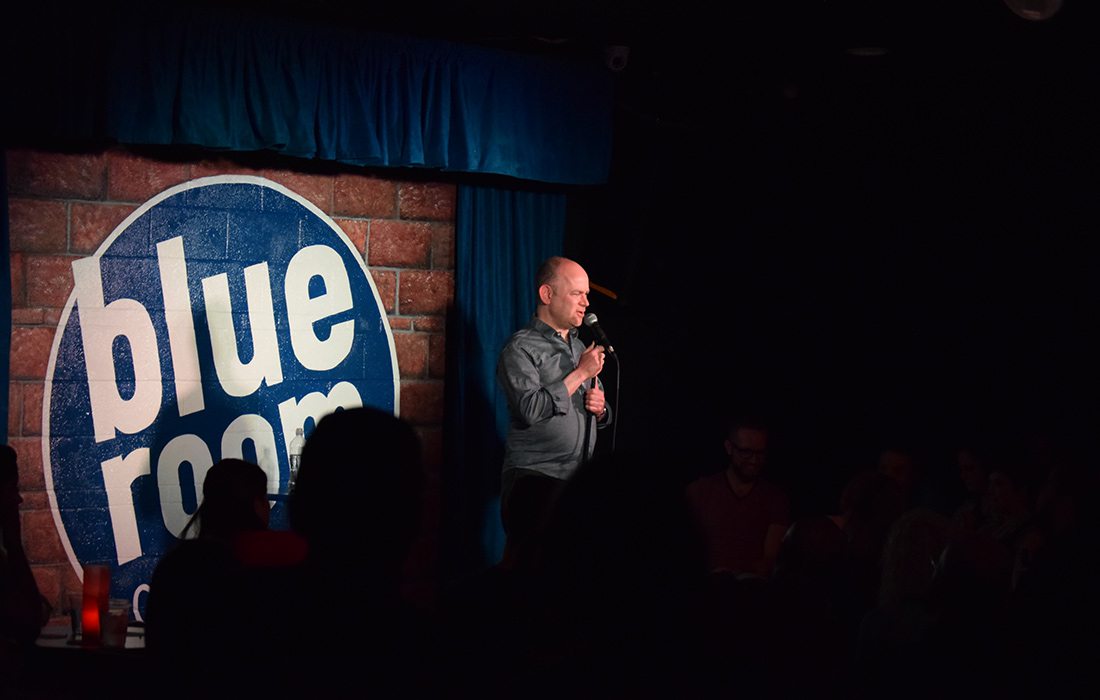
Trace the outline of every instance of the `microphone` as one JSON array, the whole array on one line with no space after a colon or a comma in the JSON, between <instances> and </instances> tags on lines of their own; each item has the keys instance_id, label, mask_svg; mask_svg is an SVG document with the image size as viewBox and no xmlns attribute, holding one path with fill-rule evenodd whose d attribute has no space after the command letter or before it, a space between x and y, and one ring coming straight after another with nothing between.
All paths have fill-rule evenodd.
<instances>
[{"instance_id":1,"label":"microphone","mask_svg":"<svg viewBox=\"0 0 1100 700\"><path fill-rule=\"evenodd\" d=\"M596 314L592 313L587 313L583 319L583 323L591 329L595 335L597 343L605 347L608 353L613 354L615 352L606 334L599 324Z\"/></svg>"}]
</instances>

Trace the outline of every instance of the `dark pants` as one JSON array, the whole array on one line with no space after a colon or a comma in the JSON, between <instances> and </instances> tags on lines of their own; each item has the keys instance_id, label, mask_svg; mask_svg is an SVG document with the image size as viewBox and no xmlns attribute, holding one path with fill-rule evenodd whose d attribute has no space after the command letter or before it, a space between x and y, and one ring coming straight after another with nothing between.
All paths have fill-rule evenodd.
<instances>
[{"instance_id":1,"label":"dark pants","mask_svg":"<svg viewBox=\"0 0 1100 700\"><path fill-rule=\"evenodd\" d=\"M501 502L501 512L503 527L510 540L527 540L537 535L544 527L556 500L566 482L532 470L515 468L504 471L502 475Z\"/></svg>"}]
</instances>

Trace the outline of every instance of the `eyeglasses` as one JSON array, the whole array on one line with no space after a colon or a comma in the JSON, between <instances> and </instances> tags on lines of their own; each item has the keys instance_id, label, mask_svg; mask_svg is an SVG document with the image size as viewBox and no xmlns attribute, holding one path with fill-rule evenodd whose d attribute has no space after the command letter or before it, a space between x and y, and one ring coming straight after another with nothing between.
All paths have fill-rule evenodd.
<instances>
[{"instance_id":1,"label":"eyeglasses","mask_svg":"<svg viewBox=\"0 0 1100 700\"><path fill-rule=\"evenodd\" d=\"M766 456L766 450L758 450L747 448L743 448L735 444L732 445L734 451L738 454L744 457L762 459Z\"/></svg>"}]
</instances>

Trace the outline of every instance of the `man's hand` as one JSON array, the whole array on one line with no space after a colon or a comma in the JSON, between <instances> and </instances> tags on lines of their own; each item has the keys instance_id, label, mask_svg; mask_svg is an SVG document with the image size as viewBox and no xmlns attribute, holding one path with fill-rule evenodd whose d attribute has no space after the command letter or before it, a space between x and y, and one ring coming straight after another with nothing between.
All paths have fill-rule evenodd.
<instances>
[{"instance_id":1,"label":"man's hand","mask_svg":"<svg viewBox=\"0 0 1100 700\"><path fill-rule=\"evenodd\" d=\"M567 390L570 395L574 394L579 388L598 375L603 368L605 351L603 347L592 343L583 352L575 369L565 377L564 382Z\"/></svg>"},{"instance_id":2,"label":"man's hand","mask_svg":"<svg viewBox=\"0 0 1100 700\"><path fill-rule=\"evenodd\" d=\"M585 396L585 407L587 411L593 414L598 418L602 416L606 409L606 405L605 396L603 390L597 387L587 389Z\"/></svg>"},{"instance_id":3,"label":"man's hand","mask_svg":"<svg viewBox=\"0 0 1100 700\"><path fill-rule=\"evenodd\" d=\"M605 350L602 346L591 343L582 354L578 363L577 368L585 375L585 379L591 379L595 377L603 370Z\"/></svg>"}]
</instances>

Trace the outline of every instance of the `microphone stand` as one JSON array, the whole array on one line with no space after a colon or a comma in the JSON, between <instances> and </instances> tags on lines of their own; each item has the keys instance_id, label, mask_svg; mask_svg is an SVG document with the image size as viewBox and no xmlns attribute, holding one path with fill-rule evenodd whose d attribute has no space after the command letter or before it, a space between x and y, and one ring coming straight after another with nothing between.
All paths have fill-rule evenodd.
<instances>
[{"instance_id":1,"label":"microphone stand","mask_svg":"<svg viewBox=\"0 0 1100 700\"><path fill-rule=\"evenodd\" d=\"M618 389L618 361L613 349L606 336L598 324L598 319L594 313L587 313L584 318L584 324L593 330L596 335L596 343L603 345L608 356L616 359L617 374L616 389ZM589 449L592 426L597 417L586 410L585 432L581 463L586 464L590 456ZM592 377L590 387L597 388L597 377ZM617 429L617 422L613 430L612 449L614 449L614 434ZM619 392L616 391L616 398Z\"/></svg>"},{"instance_id":2,"label":"microphone stand","mask_svg":"<svg viewBox=\"0 0 1100 700\"><path fill-rule=\"evenodd\" d=\"M590 438L593 424L597 420L597 416L586 412L585 432L581 464L585 464L590 457L589 452ZM615 395L617 404L620 392L621 370L617 354L609 353L609 357L615 361L616 373L616 387ZM612 428L612 452L616 447L617 430L620 420L618 413L618 409L616 409L614 422ZM597 388L597 377L592 377L590 385L591 388Z\"/></svg>"},{"instance_id":3,"label":"microphone stand","mask_svg":"<svg viewBox=\"0 0 1100 700\"><path fill-rule=\"evenodd\" d=\"M596 416L585 410L586 415L585 430L582 454L581 465L585 464L589 461L590 438L593 424L596 418ZM594 376L591 380L590 387L597 388L597 380Z\"/></svg>"}]
</instances>

